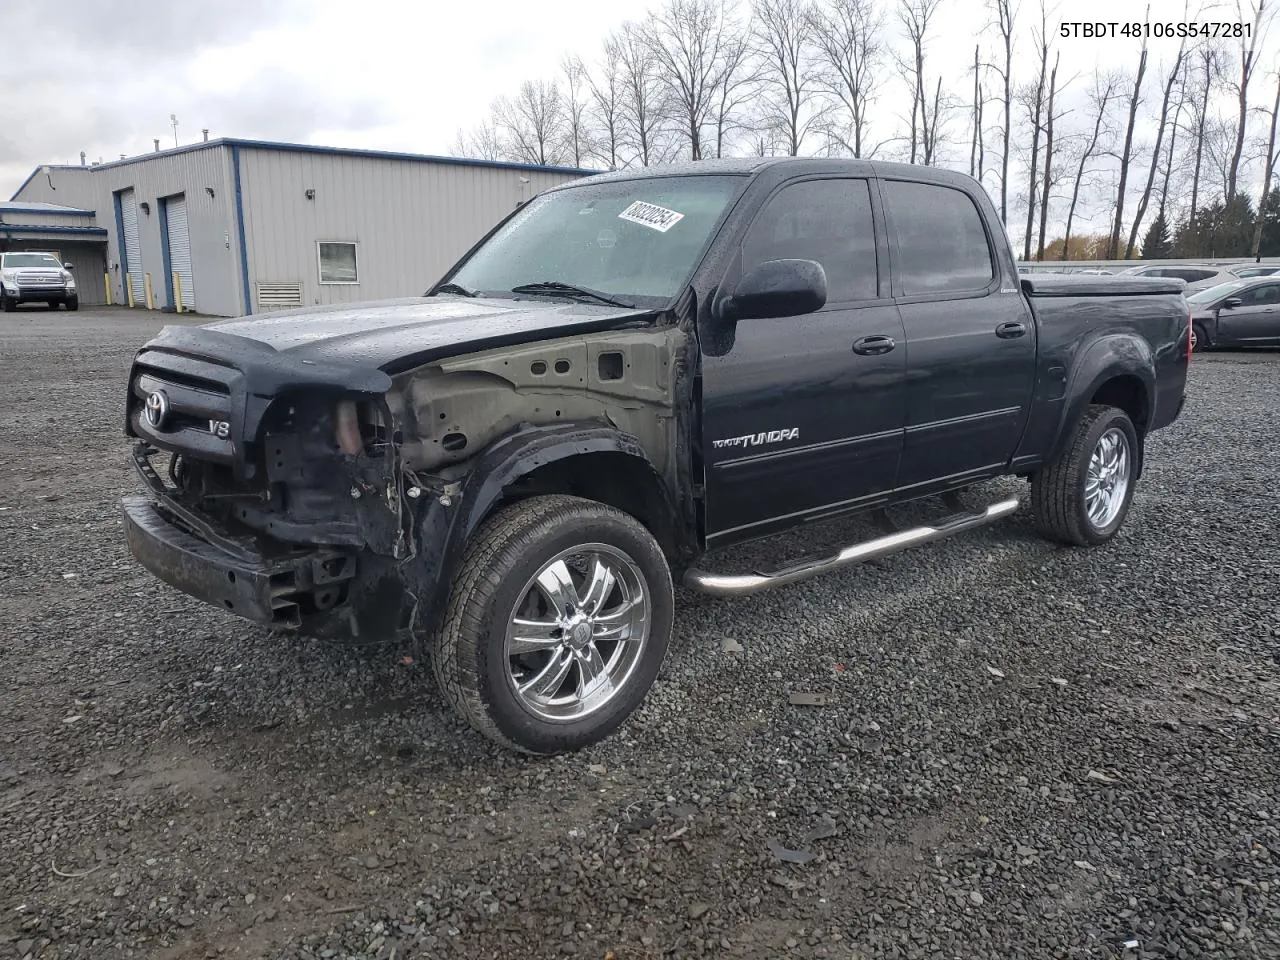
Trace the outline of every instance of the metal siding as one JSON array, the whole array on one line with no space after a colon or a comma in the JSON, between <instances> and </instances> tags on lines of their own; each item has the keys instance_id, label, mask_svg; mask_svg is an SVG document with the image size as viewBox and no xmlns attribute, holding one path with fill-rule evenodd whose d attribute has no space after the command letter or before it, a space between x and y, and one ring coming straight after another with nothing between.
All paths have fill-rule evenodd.
<instances>
[{"instance_id":1,"label":"metal siding","mask_svg":"<svg viewBox=\"0 0 1280 960\"><path fill-rule=\"evenodd\" d=\"M196 301L196 294L193 280L192 263L188 225L186 199L183 194L169 198L167 204L169 253L170 269L178 275L183 306L193 308Z\"/></svg>"},{"instance_id":2,"label":"metal siding","mask_svg":"<svg viewBox=\"0 0 1280 960\"><path fill-rule=\"evenodd\" d=\"M246 233L253 290L259 284L302 283L304 304L327 304L421 295L479 238L516 206L516 200L576 177L568 174L452 165L420 161L257 149L243 145L240 154ZM360 282L354 285L319 284L316 244L320 241L356 241ZM308 187L316 191L313 201L304 196Z\"/></svg>"},{"instance_id":3,"label":"metal siding","mask_svg":"<svg viewBox=\"0 0 1280 960\"><path fill-rule=\"evenodd\" d=\"M131 189L120 192L123 237L122 235L123 262L128 275L132 282L132 292L134 305L145 305L145 276L139 238L139 210L135 191ZM126 285L121 298L121 303L128 304L128 289Z\"/></svg>"},{"instance_id":4,"label":"metal siding","mask_svg":"<svg viewBox=\"0 0 1280 960\"><path fill-rule=\"evenodd\" d=\"M93 175L100 199L90 199L87 204L98 211L98 225L109 228L109 258L115 302L123 303L123 282L120 275L117 230L110 214L112 192L133 187L136 200L150 203L150 215L139 213L139 242L142 272L151 274L156 307L165 305L164 252L161 235L159 198L183 193L185 197L192 276L199 275L202 280L194 298L183 290L187 308L211 316L236 316L240 314L239 264L234 223L232 187L228 177L227 146L213 145L205 149L185 151L98 170ZM135 292L137 302L143 302L144 292L140 284Z\"/></svg>"}]
</instances>

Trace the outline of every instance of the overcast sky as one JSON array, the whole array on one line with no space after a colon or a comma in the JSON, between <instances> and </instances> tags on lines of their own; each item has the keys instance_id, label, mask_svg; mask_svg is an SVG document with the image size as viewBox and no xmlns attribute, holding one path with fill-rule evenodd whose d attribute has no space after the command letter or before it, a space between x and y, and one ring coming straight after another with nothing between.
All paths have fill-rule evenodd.
<instances>
[{"instance_id":1,"label":"overcast sky","mask_svg":"<svg viewBox=\"0 0 1280 960\"><path fill-rule=\"evenodd\" d=\"M0 87L0 196L9 197L34 167L43 163L77 163L82 149L91 161L149 152L155 137L173 145L169 114L177 114L179 143L198 141L205 126L212 137L231 136L432 153L448 152L459 129L483 120L495 95L512 92L523 79L551 75L566 50L594 61L603 37L625 19L641 19L656 0L544 0L537 4L507 0L435 3L416 0L10 0L4 4ZM1083 97L1096 64L1130 68L1137 59L1138 41L1057 38L1060 21L1142 19L1147 0L1051 0L1050 23L1065 77L1078 76L1073 86ZM996 37L983 0L944 0L931 36L929 73L944 68L958 97L971 82L965 75L976 39ZM1236 20L1234 0L1209 1L1197 19ZM1165 22L1184 20L1181 2L1155 0L1152 15ZM1176 40L1151 42L1152 71L1176 48ZM1023 79L1034 78L1033 52L1024 36L1019 57ZM1272 37L1262 67L1265 75L1277 69L1280 37ZM1020 26L1039 18L1039 0L1020 0ZM968 138L962 115L951 125L957 137ZM1271 83L1260 81L1258 104ZM876 126L895 125L885 116Z\"/></svg>"}]
</instances>

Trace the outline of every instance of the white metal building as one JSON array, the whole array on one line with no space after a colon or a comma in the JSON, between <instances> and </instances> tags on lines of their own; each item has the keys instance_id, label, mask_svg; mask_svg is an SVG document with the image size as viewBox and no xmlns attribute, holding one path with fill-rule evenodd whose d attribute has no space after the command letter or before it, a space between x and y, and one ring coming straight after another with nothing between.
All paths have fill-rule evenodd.
<instances>
[{"instance_id":1,"label":"white metal building","mask_svg":"<svg viewBox=\"0 0 1280 960\"><path fill-rule=\"evenodd\" d=\"M7 204L0 204L0 249L53 249L75 264L82 303L133 303L158 309L182 308L213 316L238 316L266 309L420 295L469 247L515 207L542 190L595 171L407 154L234 139L217 139L109 163L37 168Z\"/></svg>"}]
</instances>

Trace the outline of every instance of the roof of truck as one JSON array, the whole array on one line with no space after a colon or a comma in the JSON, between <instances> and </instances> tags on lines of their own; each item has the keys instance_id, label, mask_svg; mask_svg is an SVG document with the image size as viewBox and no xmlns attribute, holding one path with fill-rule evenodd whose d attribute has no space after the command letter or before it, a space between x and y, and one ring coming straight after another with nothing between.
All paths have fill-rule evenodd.
<instances>
[{"instance_id":1,"label":"roof of truck","mask_svg":"<svg viewBox=\"0 0 1280 960\"><path fill-rule=\"evenodd\" d=\"M771 168L785 167L797 174L814 173L852 176L903 177L916 181L972 186L976 181L964 174L938 167L915 164L850 158L804 157L788 157L719 158L660 165L601 173L551 188L558 190L582 184L659 177L703 174L752 175Z\"/></svg>"}]
</instances>

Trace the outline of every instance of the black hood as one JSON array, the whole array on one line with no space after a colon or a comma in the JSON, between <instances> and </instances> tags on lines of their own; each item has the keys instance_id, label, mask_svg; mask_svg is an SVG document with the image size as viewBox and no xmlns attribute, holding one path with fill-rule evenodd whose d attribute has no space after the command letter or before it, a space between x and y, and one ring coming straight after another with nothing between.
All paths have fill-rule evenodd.
<instances>
[{"instance_id":1,"label":"black hood","mask_svg":"<svg viewBox=\"0 0 1280 960\"><path fill-rule=\"evenodd\" d=\"M655 311L543 300L489 299L442 295L433 297L402 299L267 312L207 325L208 329L259 341L296 360L370 365L392 373L438 358L510 344L617 327L627 322L650 319Z\"/></svg>"}]
</instances>

